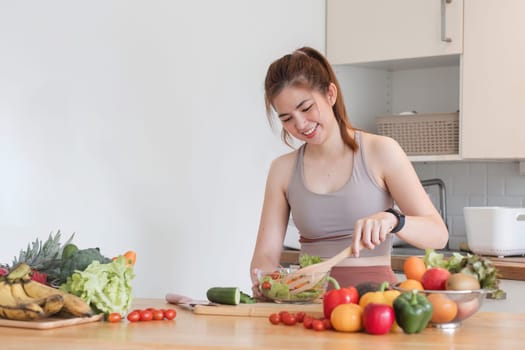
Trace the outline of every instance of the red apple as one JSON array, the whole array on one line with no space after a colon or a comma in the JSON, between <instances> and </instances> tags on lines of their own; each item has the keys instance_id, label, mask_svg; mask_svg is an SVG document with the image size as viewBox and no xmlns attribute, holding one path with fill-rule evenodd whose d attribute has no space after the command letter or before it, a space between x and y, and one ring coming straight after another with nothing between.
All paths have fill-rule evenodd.
<instances>
[{"instance_id":1,"label":"red apple","mask_svg":"<svg viewBox=\"0 0 525 350\"><path fill-rule=\"evenodd\" d=\"M425 290L446 290L446 283L447 279L452 275L447 269L439 267L433 267L426 270L421 278L421 282Z\"/></svg>"}]
</instances>

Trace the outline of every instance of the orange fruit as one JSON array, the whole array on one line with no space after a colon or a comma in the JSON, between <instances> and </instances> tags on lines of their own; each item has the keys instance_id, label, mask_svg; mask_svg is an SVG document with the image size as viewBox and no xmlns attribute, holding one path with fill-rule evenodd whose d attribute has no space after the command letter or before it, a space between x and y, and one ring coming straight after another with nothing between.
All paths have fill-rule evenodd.
<instances>
[{"instance_id":1,"label":"orange fruit","mask_svg":"<svg viewBox=\"0 0 525 350\"><path fill-rule=\"evenodd\" d=\"M407 279L411 279L413 280L420 281L427 268L422 258L417 256L409 256L404 262L403 267L403 271Z\"/></svg>"},{"instance_id":2,"label":"orange fruit","mask_svg":"<svg viewBox=\"0 0 525 350\"><path fill-rule=\"evenodd\" d=\"M427 297L432 305L433 309L432 315L431 322L438 323L446 323L452 321L456 316L458 312L458 308L457 303L449 298L442 294L429 294Z\"/></svg>"},{"instance_id":3,"label":"orange fruit","mask_svg":"<svg viewBox=\"0 0 525 350\"><path fill-rule=\"evenodd\" d=\"M399 284L399 287L403 289L410 290L416 289L417 290L424 290L422 283L420 281L412 279L407 279Z\"/></svg>"},{"instance_id":4,"label":"orange fruit","mask_svg":"<svg viewBox=\"0 0 525 350\"><path fill-rule=\"evenodd\" d=\"M362 319L363 309L357 304L350 303L348 304L341 304L335 307L332 312L330 316L330 321L333 328L338 331L345 332L357 332L364 328L363 327Z\"/></svg>"}]
</instances>

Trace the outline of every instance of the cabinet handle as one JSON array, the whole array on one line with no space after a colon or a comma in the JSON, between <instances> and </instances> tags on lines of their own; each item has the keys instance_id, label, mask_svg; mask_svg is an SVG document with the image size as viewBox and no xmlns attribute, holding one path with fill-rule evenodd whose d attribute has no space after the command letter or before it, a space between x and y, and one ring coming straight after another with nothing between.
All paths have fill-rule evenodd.
<instances>
[{"instance_id":1,"label":"cabinet handle","mask_svg":"<svg viewBox=\"0 0 525 350\"><path fill-rule=\"evenodd\" d=\"M449 43L450 42L452 42L452 39L446 36L446 4L450 4L453 0L441 0L441 41Z\"/></svg>"}]
</instances>

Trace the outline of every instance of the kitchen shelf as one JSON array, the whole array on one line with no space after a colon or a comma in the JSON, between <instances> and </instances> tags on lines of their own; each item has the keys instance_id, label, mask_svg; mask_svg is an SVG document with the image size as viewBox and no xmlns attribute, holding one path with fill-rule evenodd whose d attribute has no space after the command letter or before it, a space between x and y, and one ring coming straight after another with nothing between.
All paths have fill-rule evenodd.
<instances>
[{"instance_id":1,"label":"kitchen shelf","mask_svg":"<svg viewBox=\"0 0 525 350\"><path fill-rule=\"evenodd\" d=\"M461 161L462 159L459 154L451 154L447 155L428 155L408 156L408 157L411 162L427 162L448 161Z\"/></svg>"}]
</instances>

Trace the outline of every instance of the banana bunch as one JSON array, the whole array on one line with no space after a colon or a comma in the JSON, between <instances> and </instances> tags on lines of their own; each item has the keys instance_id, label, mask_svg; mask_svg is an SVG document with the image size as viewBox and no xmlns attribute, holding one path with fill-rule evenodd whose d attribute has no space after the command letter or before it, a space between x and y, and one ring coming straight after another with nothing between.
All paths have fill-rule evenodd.
<instances>
[{"instance_id":1,"label":"banana bunch","mask_svg":"<svg viewBox=\"0 0 525 350\"><path fill-rule=\"evenodd\" d=\"M31 268L26 264L23 263L19 265L0 281L0 317L13 320L21 320L25 321L36 320L62 313L78 317L85 317L93 315L93 311L89 305L82 299L72 294L64 292L41 283L31 280L30 276L31 272Z\"/></svg>"}]
</instances>

